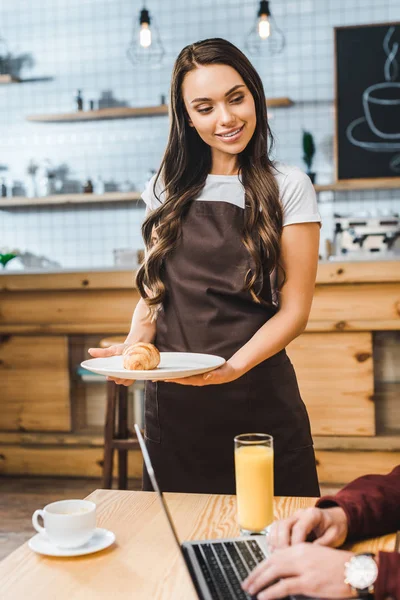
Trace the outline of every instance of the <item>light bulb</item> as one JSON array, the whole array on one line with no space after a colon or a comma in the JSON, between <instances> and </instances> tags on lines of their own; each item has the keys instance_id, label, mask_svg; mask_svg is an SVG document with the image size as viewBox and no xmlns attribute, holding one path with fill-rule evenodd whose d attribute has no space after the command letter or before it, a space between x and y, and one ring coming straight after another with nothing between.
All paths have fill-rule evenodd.
<instances>
[{"instance_id":1,"label":"light bulb","mask_svg":"<svg viewBox=\"0 0 400 600\"><path fill-rule=\"evenodd\" d=\"M261 15L261 16L258 23L258 33L261 39L267 39L270 35L270 23L267 15Z\"/></svg>"},{"instance_id":2,"label":"light bulb","mask_svg":"<svg viewBox=\"0 0 400 600\"><path fill-rule=\"evenodd\" d=\"M141 25L140 32L139 37L140 35L140 45L144 48L148 48L151 44L151 31L148 23L142 23Z\"/></svg>"},{"instance_id":3,"label":"light bulb","mask_svg":"<svg viewBox=\"0 0 400 600\"><path fill-rule=\"evenodd\" d=\"M136 22L133 32L133 38L130 45L127 50L127 55L129 59L136 67L140 65L146 66L152 68L158 68L162 61L165 52L156 23L152 19L148 10L144 7L140 12L139 18Z\"/></svg>"}]
</instances>

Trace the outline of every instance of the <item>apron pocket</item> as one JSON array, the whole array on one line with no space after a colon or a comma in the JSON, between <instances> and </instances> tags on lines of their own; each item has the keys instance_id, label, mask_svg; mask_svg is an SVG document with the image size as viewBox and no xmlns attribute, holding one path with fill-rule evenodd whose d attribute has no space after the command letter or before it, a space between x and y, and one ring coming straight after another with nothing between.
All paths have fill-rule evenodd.
<instances>
[{"instance_id":1,"label":"apron pocket","mask_svg":"<svg viewBox=\"0 0 400 600\"><path fill-rule=\"evenodd\" d=\"M158 382L146 382L145 391L145 438L150 441L157 443L161 443L161 435L159 417L158 392Z\"/></svg>"},{"instance_id":2,"label":"apron pocket","mask_svg":"<svg viewBox=\"0 0 400 600\"><path fill-rule=\"evenodd\" d=\"M278 378L282 379L282 374L288 370L293 369L293 367L287 354L286 353L285 348L256 366L250 371L250 373L254 372L258 376L265 378L269 380Z\"/></svg>"}]
</instances>

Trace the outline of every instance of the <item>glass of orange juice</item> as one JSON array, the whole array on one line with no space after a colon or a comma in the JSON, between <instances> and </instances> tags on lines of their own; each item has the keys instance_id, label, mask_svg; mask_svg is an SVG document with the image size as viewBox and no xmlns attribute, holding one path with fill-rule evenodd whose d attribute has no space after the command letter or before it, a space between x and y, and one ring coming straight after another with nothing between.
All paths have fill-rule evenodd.
<instances>
[{"instance_id":1,"label":"glass of orange juice","mask_svg":"<svg viewBox=\"0 0 400 600\"><path fill-rule=\"evenodd\" d=\"M240 434L234 438L235 448L235 469L238 519L241 535L262 534L267 534L267 527L273 522L273 505L274 485L273 462L273 437L267 434L259 433Z\"/></svg>"}]
</instances>

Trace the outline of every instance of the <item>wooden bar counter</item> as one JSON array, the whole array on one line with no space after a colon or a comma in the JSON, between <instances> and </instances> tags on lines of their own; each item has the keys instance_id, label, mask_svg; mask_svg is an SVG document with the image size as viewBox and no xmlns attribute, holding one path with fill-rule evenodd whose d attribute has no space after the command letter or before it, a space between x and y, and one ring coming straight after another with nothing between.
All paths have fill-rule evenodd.
<instances>
[{"instance_id":1,"label":"wooden bar counter","mask_svg":"<svg viewBox=\"0 0 400 600\"><path fill-rule=\"evenodd\" d=\"M139 298L132 271L105 269L53 272L3 272L0 276L0 373L1 377L0 424L0 474L52 474L86 476L101 476L102 446L101 431L86 428L80 414L79 386L76 382L76 366L87 356L85 348L95 344L106 335L123 335L128 332L132 313ZM386 472L400 461L400 391L398 366L383 387L377 377L376 349L382 332L389 332L394 346L398 341L400 326L400 261L377 261L373 262L332 262L319 264L314 302L306 331L288 347L288 353L295 366L302 395L309 411L315 442L320 479L325 483L344 483L367 471ZM140 458L134 456L130 463L130 476L140 475Z\"/></svg>"}]
</instances>

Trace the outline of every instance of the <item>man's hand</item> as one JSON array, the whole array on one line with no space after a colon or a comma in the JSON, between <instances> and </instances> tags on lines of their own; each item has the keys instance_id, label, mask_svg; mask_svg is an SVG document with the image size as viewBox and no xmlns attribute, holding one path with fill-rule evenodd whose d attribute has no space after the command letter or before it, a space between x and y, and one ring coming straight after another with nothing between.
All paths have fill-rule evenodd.
<instances>
[{"instance_id":1,"label":"man's hand","mask_svg":"<svg viewBox=\"0 0 400 600\"><path fill-rule=\"evenodd\" d=\"M242 584L243 589L252 596L257 594L257 600L272 600L285 597L294 594L300 594L322 598L349 598L354 595L348 585L344 583L345 563L349 561L354 554L350 552L317 546L315 544L303 543L282 550L278 550L256 568Z\"/></svg>"},{"instance_id":2,"label":"man's hand","mask_svg":"<svg viewBox=\"0 0 400 600\"><path fill-rule=\"evenodd\" d=\"M347 517L343 509L339 507L334 507L325 509L313 508L301 509L288 518L274 523L272 527L269 539L269 543L272 549L281 549L306 541L309 535L315 536L314 543L325 546L338 547L342 545L347 537L348 529Z\"/></svg>"}]
</instances>

